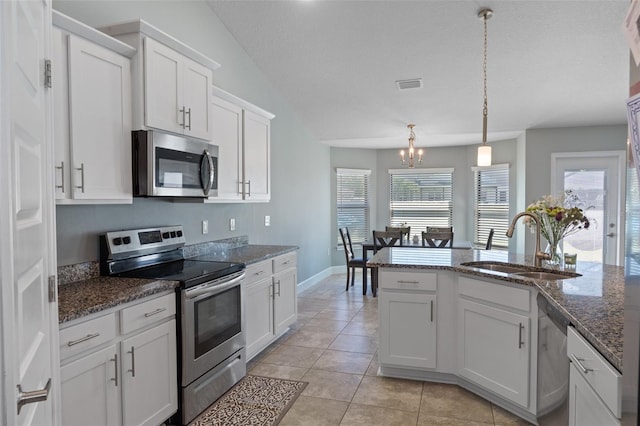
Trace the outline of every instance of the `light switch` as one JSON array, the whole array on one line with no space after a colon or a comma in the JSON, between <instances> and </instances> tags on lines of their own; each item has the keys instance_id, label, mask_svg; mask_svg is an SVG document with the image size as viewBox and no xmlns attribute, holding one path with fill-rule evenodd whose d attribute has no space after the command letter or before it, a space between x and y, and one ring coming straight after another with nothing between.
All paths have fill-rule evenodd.
<instances>
[{"instance_id":1,"label":"light switch","mask_svg":"<svg viewBox=\"0 0 640 426\"><path fill-rule=\"evenodd\" d=\"M270 217L269 215L265 215L264 219L264 223L266 227L270 226Z\"/></svg>"},{"instance_id":2,"label":"light switch","mask_svg":"<svg viewBox=\"0 0 640 426\"><path fill-rule=\"evenodd\" d=\"M202 234L208 234L208 220L203 220L202 223Z\"/></svg>"},{"instance_id":3,"label":"light switch","mask_svg":"<svg viewBox=\"0 0 640 426\"><path fill-rule=\"evenodd\" d=\"M236 225L235 218L230 218L229 223L229 227L230 231L235 231L236 227Z\"/></svg>"}]
</instances>

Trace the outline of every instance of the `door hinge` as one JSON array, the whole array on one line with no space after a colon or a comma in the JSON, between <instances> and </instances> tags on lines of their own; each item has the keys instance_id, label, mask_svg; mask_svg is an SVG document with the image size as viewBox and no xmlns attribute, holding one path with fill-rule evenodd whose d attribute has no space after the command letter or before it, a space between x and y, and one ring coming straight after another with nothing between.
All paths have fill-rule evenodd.
<instances>
[{"instance_id":1,"label":"door hinge","mask_svg":"<svg viewBox=\"0 0 640 426\"><path fill-rule=\"evenodd\" d=\"M48 279L48 294L49 302L52 303L56 301L56 277L55 275L51 275Z\"/></svg>"},{"instance_id":2,"label":"door hinge","mask_svg":"<svg viewBox=\"0 0 640 426\"><path fill-rule=\"evenodd\" d=\"M46 59L45 62L45 72L44 81L45 87L50 88L52 88L52 64L50 59Z\"/></svg>"}]
</instances>

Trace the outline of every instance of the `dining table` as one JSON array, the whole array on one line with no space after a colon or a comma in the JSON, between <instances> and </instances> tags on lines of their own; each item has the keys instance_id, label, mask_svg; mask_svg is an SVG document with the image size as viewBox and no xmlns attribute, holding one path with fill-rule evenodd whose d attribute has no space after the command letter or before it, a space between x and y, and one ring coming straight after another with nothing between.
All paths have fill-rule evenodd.
<instances>
[{"instance_id":1,"label":"dining table","mask_svg":"<svg viewBox=\"0 0 640 426\"><path fill-rule=\"evenodd\" d=\"M428 250L460 249L465 249L469 250L474 247L470 241L459 240L461 241L454 240L453 244L444 248L424 247L421 241L415 242L411 240L408 242L404 242L402 247L421 248ZM374 248L380 248L384 247L378 242L373 240L367 240L362 243L362 258L366 259L363 265L362 283L363 285L363 294L366 294L368 285L367 280L367 267L366 260L368 260L368 252L374 250ZM376 295L375 291L372 287L372 291L374 298Z\"/></svg>"}]
</instances>

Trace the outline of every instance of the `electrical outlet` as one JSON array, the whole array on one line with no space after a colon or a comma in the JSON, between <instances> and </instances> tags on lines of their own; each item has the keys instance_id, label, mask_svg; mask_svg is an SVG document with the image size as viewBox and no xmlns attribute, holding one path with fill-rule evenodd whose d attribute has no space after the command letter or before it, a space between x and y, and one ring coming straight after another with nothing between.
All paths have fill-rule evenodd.
<instances>
[{"instance_id":1,"label":"electrical outlet","mask_svg":"<svg viewBox=\"0 0 640 426\"><path fill-rule=\"evenodd\" d=\"M203 220L202 223L202 234L208 234L209 231L208 226L208 220Z\"/></svg>"},{"instance_id":2,"label":"electrical outlet","mask_svg":"<svg viewBox=\"0 0 640 426\"><path fill-rule=\"evenodd\" d=\"M266 227L270 226L270 217L269 215L265 215L264 219L264 223Z\"/></svg>"},{"instance_id":3,"label":"electrical outlet","mask_svg":"<svg viewBox=\"0 0 640 426\"><path fill-rule=\"evenodd\" d=\"M229 230L231 231L235 231L236 229L236 225L235 218L230 218L229 223Z\"/></svg>"}]
</instances>

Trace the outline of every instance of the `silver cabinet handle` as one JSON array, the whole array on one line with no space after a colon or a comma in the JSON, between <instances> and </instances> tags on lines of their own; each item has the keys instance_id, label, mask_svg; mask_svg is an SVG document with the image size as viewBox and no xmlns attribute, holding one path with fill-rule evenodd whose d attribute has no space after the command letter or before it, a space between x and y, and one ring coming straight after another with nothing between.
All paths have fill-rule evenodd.
<instances>
[{"instance_id":1,"label":"silver cabinet handle","mask_svg":"<svg viewBox=\"0 0 640 426\"><path fill-rule=\"evenodd\" d=\"M432 299L430 302L430 321L433 322L433 313L434 303Z\"/></svg>"},{"instance_id":2,"label":"silver cabinet handle","mask_svg":"<svg viewBox=\"0 0 640 426\"><path fill-rule=\"evenodd\" d=\"M183 106L179 111L179 113L182 113L182 123L179 123L180 127L185 128L186 120L185 121L186 108Z\"/></svg>"},{"instance_id":3,"label":"silver cabinet handle","mask_svg":"<svg viewBox=\"0 0 640 426\"><path fill-rule=\"evenodd\" d=\"M401 280L396 281L399 283L406 284L419 284L419 281L415 281Z\"/></svg>"},{"instance_id":4,"label":"silver cabinet handle","mask_svg":"<svg viewBox=\"0 0 640 426\"><path fill-rule=\"evenodd\" d=\"M186 110L186 114L188 117L188 122L189 124L184 126L185 128L186 129L191 130L191 108L188 108L187 112Z\"/></svg>"},{"instance_id":5,"label":"silver cabinet handle","mask_svg":"<svg viewBox=\"0 0 640 426\"><path fill-rule=\"evenodd\" d=\"M77 168L75 169L81 172L81 184L80 186L76 186L77 189L81 189L81 192L84 193L85 191L85 187L84 168L84 163L81 163L81 164L80 168Z\"/></svg>"},{"instance_id":6,"label":"silver cabinet handle","mask_svg":"<svg viewBox=\"0 0 640 426\"><path fill-rule=\"evenodd\" d=\"M166 308L159 308L151 312L149 312L144 314L144 317L150 317L155 315L164 311L166 311Z\"/></svg>"},{"instance_id":7,"label":"silver cabinet handle","mask_svg":"<svg viewBox=\"0 0 640 426\"><path fill-rule=\"evenodd\" d=\"M75 345L86 341L94 338L100 336L100 333L93 333L95 334L90 334L83 337L79 339L71 341L70 340L66 345L70 347Z\"/></svg>"},{"instance_id":8,"label":"silver cabinet handle","mask_svg":"<svg viewBox=\"0 0 640 426\"><path fill-rule=\"evenodd\" d=\"M292 261L288 260L282 263L283 265L287 265L291 263L291 262Z\"/></svg>"},{"instance_id":9,"label":"silver cabinet handle","mask_svg":"<svg viewBox=\"0 0 640 426\"><path fill-rule=\"evenodd\" d=\"M118 357L117 352L115 355L114 353L114 358L112 358L109 360L114 362L115 375L113 379L112 377L110 380L115 382L115 385L117 388L118 384Z\"/></svg>"},{"instance_id":10,"label":"silver cabinet handle","mask_svg":"<svg viewBox=\"0 0 640 426\"><path fill-rule=\"evenodd\" d=\"M251 194L251 182L249 179L246 183L247 187L248 185L248 189L247 196L249 196L250 198Z\"/></svg>"},{"instance_id":11,"label":"silver cabinet handle","mask_svg":"<svg viewBox=\"0 0 640 426\"><path fill-rule=\"evenodd\" d=\"M132 373L132 377L135 377L135 350L134 346L132 346L130 351L126 352L131 354L131 363L132 368L127 371Z\"/></svg>"},{"instance_id":12,"label":"silver cabinet handle","mask_svg":"<svg viewBox=\"0 0 640 426\"><path fill-rule=\"evenodd\" d=\"M253 274L257 276L264 274L265 271L261 270L262 271L258 271Z\"/></svg>"},{"instance_id":13,"label":"silver cabinet handle","mask_svg":"<svg viewBox=\"0 0 640 426\"><path fill-rule=\"evenodd\" d=\"M582 362L585 359L582 359L578 358L575 354L571 353L570 356L571 360L577 365L584 374L586 374L590 371L595 371L592 369L586 368Z\"/></svg>"},{"instance_id":14,"label":"silver cabinet handle","mask_svg":"<svg viewBox=\"0 0 640 426\"><path fill-rule=\"evenodd\" d=\"M606 234L607 237L611 237L610 238L615 236L615 233L610 233Z\"/></svg>"},{"instance_id":15,"label":"silver cabinet handle","mask_svg":"<svg viewBox=\"0 0 640 426\"><path fill-rule=\"evenodd\" d=\"M18 394L17 403L17 414L20 414L21 409L24 405L39 402L46 401L48 397L51 384L51 379L49 378L44 388L40 390L30 391L23 391L20 384L17 385Z\"/></svg>"},{"instance_id":16,"label":"silver cabinet handle","mask_svg":"<svg viewBox=\"0 0 640 426\"><path fill-rule=\"evenodd\" d=\"M281 294L280 289L281 291L280 283L281 283L279 279L276 283L277 283L278 288L277 292L277 296L280 296Z\"/></svg>"},{"instance_id":17,"label":"silver cabinet handle","mask_svg":"<svg viewBox=\"0 0 640 426\"><path fill-rule=\"evenodd\" d=\"M270 292L269 296L271 299L275 299L275 283L272 283L269 287L269 292Z\"/></svg>"},{"instance_id":18,"label":"silver cabinet handle","mask_svg":"<svg viewBox=\"0 0 640 426\"><path fill-rule=\"evenodd\" d=\"M56 166L56 170L57 169L61 170L61 185L56 185L56 189L57 188L61 189L61 192L64 193L64 163L62 160L60 166Z\"/></svg>"},{"instance_id":19,"label":"silver cabinet handle","mask_svg":"<svg viewBox=\"0 0 640 426\"><path fill-rule=\"evenodd\" d=\"M524 343L522 340L522 337L524 326L522 323L519 323L519 330L518 345L518 349L522 348L522 347Z\"/></svg>"}]
</instances>

